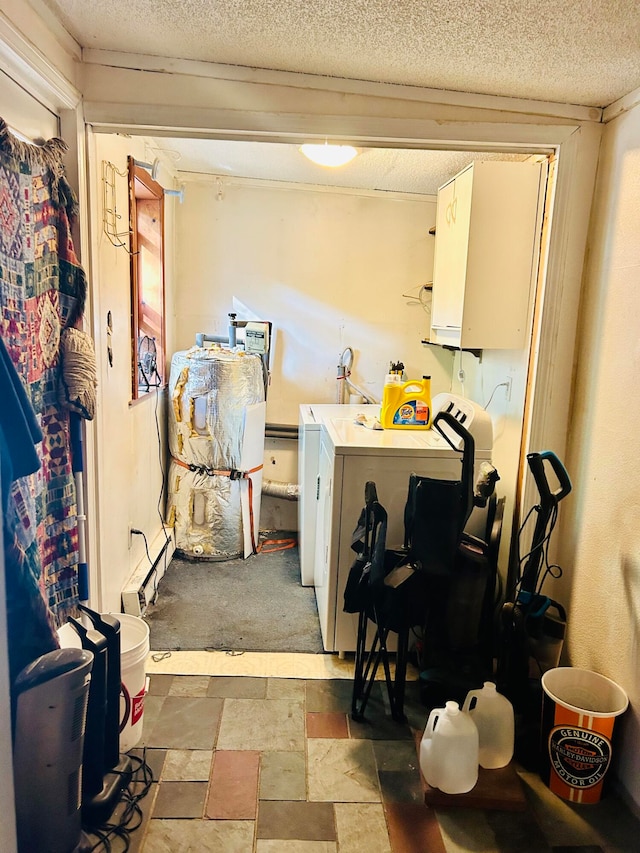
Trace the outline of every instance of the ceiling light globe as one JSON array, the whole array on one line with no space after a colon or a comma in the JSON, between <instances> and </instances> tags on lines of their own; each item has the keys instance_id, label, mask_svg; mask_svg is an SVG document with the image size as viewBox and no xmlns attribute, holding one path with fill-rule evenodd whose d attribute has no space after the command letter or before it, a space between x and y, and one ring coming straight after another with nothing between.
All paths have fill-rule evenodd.
<instances>
[{"instance_id":1,"label":"ceiling light globe","mask_svg":"<svg viewBox=\"0 0 640 853\"><path fill-rule=\"evenodd\" d=\"M300 151L311 161L319 165L330 167L339 167L344 165L354 159L358 152L355 147L347 145L337 145L325 143L326 144L305 144L301 146Z\"/></svg>"}]
</instances>

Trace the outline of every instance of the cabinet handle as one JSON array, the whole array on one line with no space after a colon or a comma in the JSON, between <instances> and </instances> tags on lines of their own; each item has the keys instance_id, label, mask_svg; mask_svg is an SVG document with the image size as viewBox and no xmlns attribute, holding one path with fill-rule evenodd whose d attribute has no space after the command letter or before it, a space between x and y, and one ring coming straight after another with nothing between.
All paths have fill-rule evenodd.
<instances>
[{"instance_id":1,"label":"cabinet handle","mask_svg":"<svg viewBox=\"0 0 640 853\"><path fill-rule=\"evenodd\" d=\"M457 205L457 197L453 197L455 198L448 204L445 212L445 216L447 224L455 224L456 219Z\"/></svg>"},{"instance_id":2,"label":"cabinet handle","mask_svg":"<svg viewBox=\"0 0 640 853\"><path fill-rule=\"evenodd\" d=\"M320 495L320 475L317 476L316 493L316 499L318 502Z\"/></svg>"}]
</instances>

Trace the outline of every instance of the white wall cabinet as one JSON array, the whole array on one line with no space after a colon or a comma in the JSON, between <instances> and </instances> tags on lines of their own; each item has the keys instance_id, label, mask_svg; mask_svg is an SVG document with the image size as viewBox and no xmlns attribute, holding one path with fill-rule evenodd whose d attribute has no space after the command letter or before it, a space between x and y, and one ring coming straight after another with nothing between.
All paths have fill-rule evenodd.
<instances>
[{"instance_id":1,"label":"white wall cabinet","mask_svg":"<svg viewBox=\"0 0 640 853\"><path fill-rule=\"evenodd\" d=\"M518 349L525 346L533 281L536 277L540 232L541 180L546 173L541 162L476 161L439 189L437 203L431 332L430 341L434 343L469 349Z\"/></svg>"}]
</instances>

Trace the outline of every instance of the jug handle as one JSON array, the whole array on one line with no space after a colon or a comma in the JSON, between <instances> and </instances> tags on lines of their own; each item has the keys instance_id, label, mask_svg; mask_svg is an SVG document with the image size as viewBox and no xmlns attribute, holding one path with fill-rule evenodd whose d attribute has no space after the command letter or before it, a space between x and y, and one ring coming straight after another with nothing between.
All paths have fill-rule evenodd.
<instances>
[{"instance_id":1,"label":"jug handle","mask_svg":"<svg viewBox=\"0 0 640 853\"><path fill-rule=\"evenodd\" d=\"M435 708L431 710L431 711L427 720L427 723L425 728L424 737L430 738L434 731L441 714L444 712L445 708Z\"/></svg>"},{"instance_id":2,"label":"jug handle","mask_svg":"<svg viewBox=\"0 0 640 853\"><path fill-rule=\"evenodd\" d=\"M415 390L416 393L421 393L424 389L422 383L417 380L409 380L403 384L402 387L403 392L408 392L411 390Z\"/></svg>"},{"instance_id":3,"label":"jug handle","mask_svg":"<svg viewBox=\"0 0 640 853\"><path fill-rule=\"evenodd\" d=\"M478 690L472 690L468 692L462 707L461 710L464 712L468 712L472 710L477 703L478 695L481 692ZM472 708L471 703L475 700Z\"/></svg>"}]
</instances>

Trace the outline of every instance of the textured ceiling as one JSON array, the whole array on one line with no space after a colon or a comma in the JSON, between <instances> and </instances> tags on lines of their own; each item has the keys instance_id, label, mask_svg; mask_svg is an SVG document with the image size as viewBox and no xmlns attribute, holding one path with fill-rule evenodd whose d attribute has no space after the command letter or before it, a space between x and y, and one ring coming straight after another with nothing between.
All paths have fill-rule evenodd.
<instances>
[{"instance_id":1,"label":"textured ceiling","mask_svg":"<svg viewBox=\"0 0 640 853\"><path fill-rule=\"evenodd\" d=\"M251 67L602 107L640 86L640 1L632 0L424 0L232 0L30 0L36 5L45 3L82 47ZM352 164L337 170L322 169L307 162L294 146L264 143L161 139L156 147L170 150L179 171L430 194L475 157L472 153L383 150L364 150Z\"/></svg>"},{"instance_id":2,"label":"textured ceiling","mask_svg":"<svg viewBox=\"0 0 640 853\"><path fill-rule=\"evenodd\" d=\"M178 171L185 174L196 173L243 177L370 190L381 190L435 195L439 187L474 159L522 159L528 155L518 154L504 155L455 151L433 151L390 149L360 149L360 153L351 163L339 168L329 169L313 164L303 156L296 145L263 142L221 141L161 138L147 149L147 157L149 161L162 154L173 161Z\"/></svg>"},{"instance_id":3,"label":"textured ceiling","mask_svg":"<svg viewBox=\"0 0 640 853\"><path fill-rule=\"evenodd\" d=\"M213 0L42 0L83 47L367 80L602 107L640 86L640 3L635 0L403 0Z\"/></svg>"}]
</instances>

